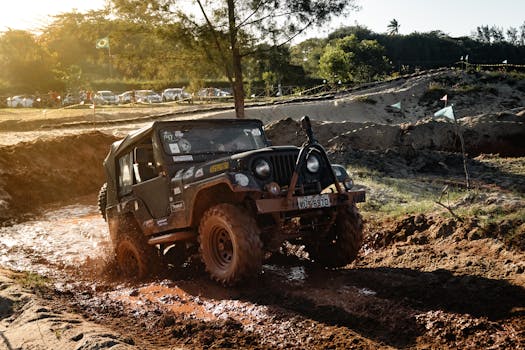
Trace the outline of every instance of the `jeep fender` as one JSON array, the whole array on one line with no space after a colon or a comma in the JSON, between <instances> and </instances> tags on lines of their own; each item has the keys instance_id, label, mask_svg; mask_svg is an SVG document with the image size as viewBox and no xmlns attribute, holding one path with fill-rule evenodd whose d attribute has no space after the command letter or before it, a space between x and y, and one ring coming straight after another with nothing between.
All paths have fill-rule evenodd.
<instances>
[{"instance_id":1,"label":"jeep fender","mask_svg":"<svg viewBox=\"0 0 525 350\"><path fill-rule=\"evenodd\" d=\"M194 199L191 208L189 220L191 227L197 227L204 212L212 206L222 203L230 203L232 204L241 203L248 197L254 196L258 198L260 195L261 191L255 187L245 187L232 183L229 174L223 174L212 180L208 179L206 181L196 185Z\"/></svg>"}]
</instances>

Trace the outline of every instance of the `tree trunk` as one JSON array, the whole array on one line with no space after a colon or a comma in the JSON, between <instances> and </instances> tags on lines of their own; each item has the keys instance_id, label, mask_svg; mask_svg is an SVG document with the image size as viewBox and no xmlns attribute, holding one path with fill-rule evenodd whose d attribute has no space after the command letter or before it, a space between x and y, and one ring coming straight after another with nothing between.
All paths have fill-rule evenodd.
<instances>
[{"instance_id":1,"label":"tree trunk","mask_svg":"<svg viewBox=\"0 0 525 350\"><path fill-rule=\"evenodd\" d=\"M234 98L236 117L240 119L245 118L244 107L244 91L242 70L241 57L237 43L237 31L235 17L235 9L234 0L227 0L228 7L229 27L230 44L232 57L232 63L234 76L234 80L232 85Z\"/></svg>"}]
</instances>

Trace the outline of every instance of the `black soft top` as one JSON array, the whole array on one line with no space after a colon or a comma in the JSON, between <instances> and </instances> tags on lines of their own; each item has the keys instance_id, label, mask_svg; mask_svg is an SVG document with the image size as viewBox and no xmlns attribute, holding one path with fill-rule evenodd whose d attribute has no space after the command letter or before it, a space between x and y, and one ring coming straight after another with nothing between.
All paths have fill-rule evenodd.
<instances>
[{"instance_id":1,"label":"black soft top","mask_svg":"<svg viewBox=\"0 0 525 350\"><path fill-rule=\"evenodd\" d=\"M130 133L123 139L115 142L111 145L110 150L103 163L106 172L107 184L108 205L112 205L117 202L116 189L116 160L123 154L130 151L130 149L145 139L151 140L153 135L154 131L162 128L171 127L189 128L194 127L212 127L218 125L232 124L241 125L255 124L262 129L262 121L255 119L193 119L191 120L185 119L180 120L158 121L152 122L137 130Z\"/></svg>"}]
</instances>

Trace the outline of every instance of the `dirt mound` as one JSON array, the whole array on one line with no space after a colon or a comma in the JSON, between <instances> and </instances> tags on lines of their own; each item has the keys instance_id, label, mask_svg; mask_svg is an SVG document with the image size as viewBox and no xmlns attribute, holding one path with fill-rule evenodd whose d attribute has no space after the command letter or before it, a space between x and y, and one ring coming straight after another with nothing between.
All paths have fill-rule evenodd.
<instances>
[{"instance_id":1,"label":"dirt mound","mask_svg":"<svg viewBox=\"0 0 525 350\"><path fill-rule=\"evenodd\" d=\"M98 132L91 132L79 135L59 137L49 140L39 140L0 148L0 222L27 212L32 211L44 204L74 198L95 192L104 181L102 163L111 143L115 141L114 137Z\"/></svg>"},{"instance_id":2,"label":"dirt mound","mask_svg":"<svg viewBox=\"0 0 525 350\"><path fill-rule=\"evenodd\" d=\"M460 150L460 142L453 123L439 120L425 119L413 124L409 123L397 125L391 125L368 123L340 122L313 122L314 133L319 142L328 148L337 148L343 150L357 149L376 150L384 150L393 148L419 150L431 150L453 152ZM508 112L494 114L486 114L475 117L464 118L460 122L460 129L464 137L466 150L471 155L478 155L482 153L496 153L502 156L525 156L525 120L523 116ZM266 124L266 133L275 145L291 144L300 145L307 139L301 130L299 122L288 118Z\"/></svg>"}]
</instances>

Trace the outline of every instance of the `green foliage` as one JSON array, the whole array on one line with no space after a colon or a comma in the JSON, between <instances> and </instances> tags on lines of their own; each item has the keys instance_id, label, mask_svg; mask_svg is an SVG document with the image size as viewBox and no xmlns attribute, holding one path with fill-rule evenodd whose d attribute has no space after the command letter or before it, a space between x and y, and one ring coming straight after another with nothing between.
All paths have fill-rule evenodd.
<instances>
[{"instance_id":1,"label":"green foliage","mask_svg":"<svg viewBox=\"0 0 525 350\"><path fill-rule=\"evenodd\" d=\"M21 272L14 276L15 281L23 287L28 289L35 290L43 290L49 287L50 282L48 278L42 276L35 273L29 272Z\"/></svg>"},{"instance_id":2,"label":"green foliage","mask_svg":"<svg viewBox=\"0 0 525 350\"><path fill-rule=\"evenodd\" d=\"M266 96L270 96L273 86L277 81L277 76L274 72L268 71L267 72L263 72L262 77L263 81L265 82L265 86Z\"/></svg>"},{"instance_id":3,"label":"green foliage","mask_svg":"<svg viewBox=\"0 0 525 350\"><path fill-rule=\"evenodd\" d=\"M352 81L357 82L368 82L380 78L386 74L390 67L387 59L384 55L384 48L374 40L359 40L356 35L351 35L340 39L336 39L332 44L328 44L320 60L320 71L322 76L330 81L335 82L340 80L344 82Z\"/></svg>"},{"instance_id":4,"label":"green foliage","mask_svg":"<svg viewBox=\"0 0 525 350\"><path fill-rule=\"evenodd\" d=\"M9 30L0 36L0 79L6 81L14 91L34 91L36 90L45 91L58 88L62 85L55 78L53 74L53 69L55 62L53 56L45 47L41 46L36 37L28 32L19 30Z\"/></svg>"},{"instance_id":5,"label":"green foliage","mask_svg":"<svg viewBox=\"0 0 525 350\"><path fill-rule=\"evenodd\" d=\"M344 51L343 49L329 44L326 47L323 54L320 59L319 66L320 75L326 79L331 82L336 82L340 79L346 82L349 78L350 65L349 60L349 54Z\"/></svg>"}]
</instances>

